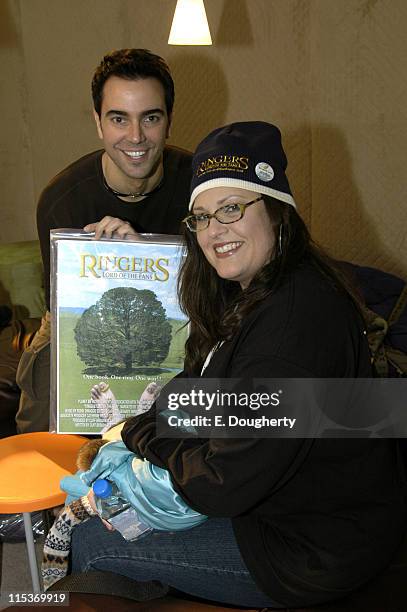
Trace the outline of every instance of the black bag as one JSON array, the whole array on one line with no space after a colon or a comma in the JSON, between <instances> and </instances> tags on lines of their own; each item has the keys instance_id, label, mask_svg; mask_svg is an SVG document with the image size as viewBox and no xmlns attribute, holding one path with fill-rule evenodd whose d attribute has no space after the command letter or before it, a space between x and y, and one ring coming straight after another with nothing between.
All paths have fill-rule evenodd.
<instances>
[{"instance_id":1,"label":"black bag","mask_svg":"<svg viewBox=\"0 0 407 612\"><path fill-rule=\"evenodd\" d=\"M371 353L371 359L375 374L380 377L391 377L396 376L403 377L407 377L407 346L405 352L394 347L389 340L389 333L393 327L397 325L407 305L407 285L405 285L388 319L379 316L368 308L366 310L368 340Z\"/></svg>"},{"instance_id":2,"label":"black bag","mask_svg":"<svg viewBox=\"0 0 407 612\"><path fill-rule=\"evenodd\" d=\"M365 314L372 365L376 377L407 377L407 284L401 279L395 276L377 269L348 264L366 304ZM399 438L399 445L402 457L407 467L407 438Z\"/></svg>"},{"instance_id":3,"label":"black bag","mask_svg":"<svg viewBox=\"0 0 407 612\"><path fill-rule=\"evenodd\" d=\"M381 377L407 377L407 284L401 279L393 275L374 268L358 266L352 264L348 264L365 303L365 314L372 365L376 376Z\"/></svg>"}]
</instances>

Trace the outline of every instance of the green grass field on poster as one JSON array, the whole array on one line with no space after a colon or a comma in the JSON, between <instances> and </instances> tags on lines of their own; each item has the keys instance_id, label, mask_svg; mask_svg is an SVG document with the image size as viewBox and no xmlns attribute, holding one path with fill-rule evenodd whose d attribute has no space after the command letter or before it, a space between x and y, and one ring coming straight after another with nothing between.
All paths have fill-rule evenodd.
<instances>
[{"instance_id":1,"label":"green grass field on poster","mask_svg":"<svg viewBox=\"0 0 407 612\"><path fill-rule=\"evenodd\" d=\"M61 312L59 319L59 432L81 432L96 433L100 430L101 424L90 427L76 424L74 418L67 417L72 410L81 411L77 401L90 399L92 386L103 381L109 384L117 400L128 400L132 398L136 401L140 396L149 382L154 381L162 385L183 368L184 348L188 333L183 321L173 319L169 320L172 330L172 336L168 355L159 367L155 366L139 368L135 368L130 377L123 380L119 377L101 376L94 374L86 374L87 366L78 357L74 331L81 314L67 312ZM131 404L127 407L131 410Z\"/></svg>"}]
</instances>

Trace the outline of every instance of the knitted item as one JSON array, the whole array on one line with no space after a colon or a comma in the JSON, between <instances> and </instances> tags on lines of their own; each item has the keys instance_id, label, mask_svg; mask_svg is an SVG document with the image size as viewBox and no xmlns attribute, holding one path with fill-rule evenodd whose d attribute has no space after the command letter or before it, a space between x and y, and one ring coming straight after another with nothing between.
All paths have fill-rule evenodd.
<instances>
[{"instance_id":1,"label":"knitted item","mask_svg":"<svg viewBox=\"0 0 407 612\"><path fill-rule=\"evenodd\" d=\"M71 544L71 536L73 528L80 523L85 521L97 514L92 508L86 496L72 502L64 508L56 519L47 536L44 547L41 572L43 581L43 586L45 591L56 582L67 575L68 565L68 560Z\"/></svg>"}]
</instances>

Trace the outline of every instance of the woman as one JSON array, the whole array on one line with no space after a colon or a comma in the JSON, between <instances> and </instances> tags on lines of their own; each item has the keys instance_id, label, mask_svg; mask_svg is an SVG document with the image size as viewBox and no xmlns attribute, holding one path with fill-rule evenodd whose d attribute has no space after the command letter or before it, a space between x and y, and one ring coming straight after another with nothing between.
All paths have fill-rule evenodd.
<instances>
[{"instance_id":1,"label":"woman","mask_svg":"<svg viewBox=\"0 0 407 612\"><path fill-rule=\"evenodd\" d=\"M150 411L127 422L121 436L129 449L170 472L174 488L188 505L210 519L189 531L153 535L130 545L110 536L95 519L74 534L73 571L100 569L125 574L139 581L156 580L196 596L236 605L280 607L312 605L346 595L387 566L397 546L406 524L405 492L393 440L265 438L176 439L157 433L155 406ZM266 122L237 123L216 130L201 142L194 156L190 206L191 214L185 219L187 256L180 278L180 300L192 324L186 347L184 378L352 378L371 376L369 352L363 323L352 290L330 259L314 246L296 208L285 173L286 161L279 130Z\"/></svg>"}]
</instances>

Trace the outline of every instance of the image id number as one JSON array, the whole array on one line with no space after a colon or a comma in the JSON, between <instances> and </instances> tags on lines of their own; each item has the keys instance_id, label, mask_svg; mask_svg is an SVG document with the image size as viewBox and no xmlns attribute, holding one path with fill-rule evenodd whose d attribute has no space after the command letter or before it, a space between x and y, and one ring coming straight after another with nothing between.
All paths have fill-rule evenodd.
<instances>
[{"instance_id":1,"label":"image id number","mask_svg":"<svg viewBox=\"0 0 407 612\"><path fill-rule=\"evenodd\" d=\"M64 606L69 606L69 593L60 592L44 593L20 592L10 592L8 593L2 593L1 598L1 603L11 605L33 605L37 604L42 606L51 605L55 606L59 605Z\"/></svg>"}]
</instances>

